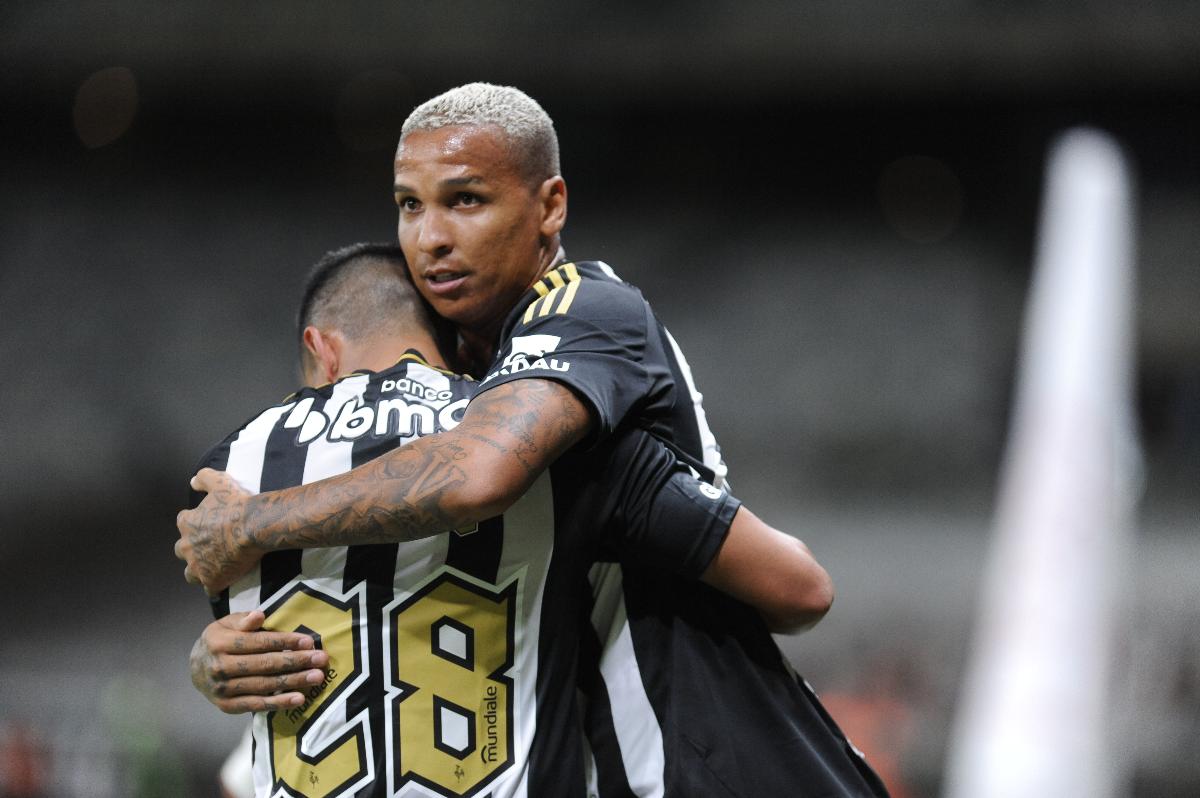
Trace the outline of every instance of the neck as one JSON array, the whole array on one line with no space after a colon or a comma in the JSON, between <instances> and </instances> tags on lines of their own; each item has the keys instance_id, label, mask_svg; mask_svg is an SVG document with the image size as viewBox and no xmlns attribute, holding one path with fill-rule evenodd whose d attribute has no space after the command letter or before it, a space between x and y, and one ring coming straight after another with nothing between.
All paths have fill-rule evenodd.
<instances>
[{"instance_id":1,"label":"neck","mask_svg":"<svg viewBox=\"0 0 1200 798\"><path fill-rule=\"evenodd\" d=\"M487 326L474 329L460 327L458 331L461 342L460 349L458 353L461 369L479 378L486 376L481 372L486 369L495 355L500 329L512 308L509 307ZM554 266L565 258L565 253L559 242L558 236L554 236L539 252L539 263L537 273L524 290L529 290L535 283L543 278Z\"/></svg>"},{"instance_id":2,"label":"neck","mask_svg":"<svg viewBox=\"0 0 1200 798\"><path fill-rule=\"evenodd\" d=\"M458 355L459 365L461 370L479 379L484 377L483 371L487 368L495 354L499 329L498 326L494 332L477 332L464 329L460 329L460 345Z\"/></svg>"},{"instance_id":3,"label":"neck","mask_svg":"<svg viewBox=\"0 0 1200 798\"><path fill-rule=\"evenodd\" d=\"M357 370L381 371L394 365L408 349L416 349L430 365L440 368L446 368L445 363L432 337L424 332L420 334L366 341L347 350L341 376Z\"/></svg>"}]
</instances>

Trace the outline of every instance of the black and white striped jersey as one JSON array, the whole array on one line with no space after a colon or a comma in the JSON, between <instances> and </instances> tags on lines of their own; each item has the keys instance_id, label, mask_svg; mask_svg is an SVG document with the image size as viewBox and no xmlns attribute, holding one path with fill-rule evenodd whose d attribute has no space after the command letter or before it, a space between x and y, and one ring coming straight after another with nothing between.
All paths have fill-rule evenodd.
<instances>
[{"instance_id":1,"label":"black and white striped jersey","mask_svg":"<svg viewBox=\"0 0 1200 798\"><path fill-rule=\"evenodd\" d=\"M217 614L262 608L269 628L306 631L331 655L327 677L295 710L256 714L253 720L255 796L488 796L492 798L582 794L585 778L576 694L579 629L586 614L586 571L602 544L627 548L693 577L707 565L723 540L739 503L697 480L668 450L648 435L629 434L605 443L605 457L580 460L576 469L543 476L507 513L468 529L407 543L273 552L228 590ZM412 350L388 371L356 373L319 389L305 389L258 414L209 453L202 464L225 470L251 492L279 489L339 474L423 435L450 429L460 420L477 383L431 367ZM686 535L671 530L676 521L689 527Z\"/></svg>"},{"instance_id":2,"label":"black and white striped jersey","mask_svg":"<svg viewBox=\"0 0 1200 798\"><path fill-rule=\"evenodd\" d=\"M581 661L581 688L586 695L590 791L604 798L619 796L878 796L884 788L783 657L756 611L694 580L662 572L627 551L608 548L602 554L613 563L596 565L590 572L593 596L590 618L594 634L588 635ZM531 288L506 321L496 358L481 384L481 391L518 379L541 378L562 382L588 403L597 421L593 456L602 456L604 440L621 430L642 429L665 442L709 482L720 487L726 472L683 353L637 290L599 262L562 263ZM578 457L551 466L551 475L580 466Z\"/></svg>"}]
</instances>

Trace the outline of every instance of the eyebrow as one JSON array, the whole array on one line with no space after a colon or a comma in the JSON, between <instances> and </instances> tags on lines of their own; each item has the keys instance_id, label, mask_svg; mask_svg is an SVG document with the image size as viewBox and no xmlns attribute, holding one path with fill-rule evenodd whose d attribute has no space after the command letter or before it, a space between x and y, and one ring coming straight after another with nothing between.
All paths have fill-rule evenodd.
<instances>
[{"instance_id":1,"label":"eyebrow","mask_svg":"<svg viewBox=\"0 0 1200 798\"><path fill-rule=\"evenodd\" d=\"M483 177L475 176L466 176L464 177L448 178L439 182L441 187L459 187L472 185L486 182ZM403 184L395 183L393 189L393 193L414 193L411 188Z\"/></svg>"}]
</instances>

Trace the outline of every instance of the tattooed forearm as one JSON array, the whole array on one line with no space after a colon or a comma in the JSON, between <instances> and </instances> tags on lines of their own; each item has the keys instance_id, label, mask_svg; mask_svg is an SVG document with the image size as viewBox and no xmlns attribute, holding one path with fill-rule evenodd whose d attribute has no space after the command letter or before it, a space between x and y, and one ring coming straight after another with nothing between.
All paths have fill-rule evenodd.
<instances>
[{"instance_id":1,"label":"tattooed forearm","mask_svg":"<svg viewBox=\"0 0 1200 798\"><path fill-rule=\"evenodd\" d=\"M462 423L453 431L420 439L345 474L296 488L262 494L250 500L245 520L255 546L264 550L334 546L411 540L470 525L505 511L554 460L586 435L592 422L582 402L565 386L542 379L524 379L496 387L480 395L469 406Z\"/></svg>"},{"instance_id":2,"label":"tattooed forearm","mask_svg":"<svg viewBox=\"0 0 1200 798\"><path fill-rule=\"evenodd\" d=\"M419 538L451 529L460 521L447 501L447 493L460 488L467 482L467 475L453 460L462 456L453 446L448 453L445 446L412 444L344 475L289 491L264 494L258 497L256 544L262 549L301 548L383 542Z\"/></svg>"},{"instance_id":3,"label":"tattooed forearm","mask_svg":"<svg viewBox=\"0 0 1200 798\"><path fill-rule=\"evenodd\" d=\"M507 450L526 471L534 476L547 466L546 449L564 440L576 443L590 428L590 417L582 404L565 386L548 380L526 379L497 388L472 402L470 415L483 431L482 437L497 445L495 441L502 439L507 443ZM563 447L554 453L555 458L568 447Z\"/></svg>"}]
</instances>

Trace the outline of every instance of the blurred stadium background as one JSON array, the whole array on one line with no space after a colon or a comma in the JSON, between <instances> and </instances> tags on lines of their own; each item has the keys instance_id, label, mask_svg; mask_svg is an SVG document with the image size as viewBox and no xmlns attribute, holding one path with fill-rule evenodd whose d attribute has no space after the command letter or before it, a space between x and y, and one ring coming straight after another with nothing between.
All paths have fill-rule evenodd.
<instances>
[{"instance_id":1,"label":"blurred stadium background","mask_svg":"<svg viewBox=\"0 0 1200 798\"><path fill-rule=\"evenodd\" d=\"M480 79L522 86L557 120L572 203L565 244L572 258L602 258L645 292L690 357L737 492L770 521L803 536L837 580L836 608L817 630L780 643L890 779L898 797L938 795L994 508L1047 146L1063 127L1086 122L1112 132L1128 151L1137 176L1137 411L1145 465L1127 585L1123 586L1111 719L1128 764L1125 794L1169 798L1200 793L1200 489L1200 6L1187 0L888 3L667 2L623 9L580 2L481 3L8 3L0 11L0 368L8 377L0 465L0 599L5 607L0 662L0 796L212 796L215 770L243 723L214 711L189 685L185 658L209 611L173 559L174 522L193 463L209 444L294 385L292 314L303 272L326 249L394 235L389 162L400 122L412 105L455 84Z\"/></svg>"}]
</instances>

